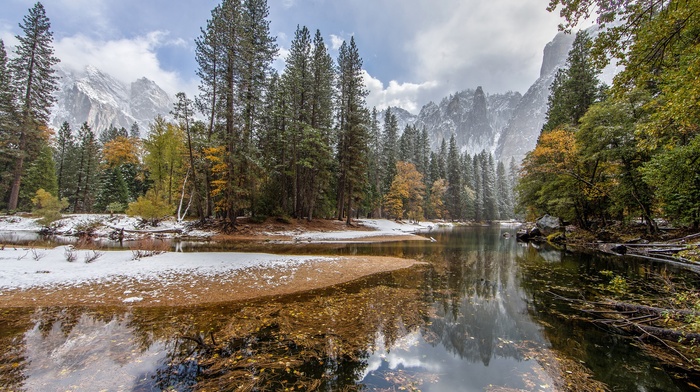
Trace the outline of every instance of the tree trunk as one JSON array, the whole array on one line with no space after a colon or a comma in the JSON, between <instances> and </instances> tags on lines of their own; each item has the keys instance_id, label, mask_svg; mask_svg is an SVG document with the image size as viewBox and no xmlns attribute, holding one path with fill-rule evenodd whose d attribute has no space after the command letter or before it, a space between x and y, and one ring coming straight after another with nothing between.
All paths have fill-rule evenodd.
<instances>
[{"instance_id":1,"label":"tree trunk","mask_svg":"<svg viewBox=\"0 0 700 392\"><path fill-rule=\"evenodd\" d=\"M22 174L25 155L26 145L26 136L24 131L21 131L20 137L19 154L17 158L13 174L13 178L8 205L8 210L12 211L17 209L19 197L19 193L21 182L21 178Z\"/></svg>"}]
</instances>

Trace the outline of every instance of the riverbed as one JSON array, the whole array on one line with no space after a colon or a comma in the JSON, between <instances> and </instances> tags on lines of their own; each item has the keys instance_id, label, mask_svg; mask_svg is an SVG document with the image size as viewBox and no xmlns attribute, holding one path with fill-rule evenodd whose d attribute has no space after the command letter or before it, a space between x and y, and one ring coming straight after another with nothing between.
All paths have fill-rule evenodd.
<instances>
[{"instance_id":1,"label":"riverbed","mask_svg":"<svg viewBox=\"0 0 700 392\"><path fill-rule=\"evenodd\" d=\"M556 302L548 293L554 291L572 296L594 297L610 272L630 280L652 274L689 275L679 268L620 257L599 257L517 243L509 227L454 228L430 233L435 241L401 241L389 243L342 244L260 244L218 243L211 247L199 244L180 244L181 251L194 257L204 252L241 251L322 257L373 257L407 259L423 262L397 271L374 274L327 287L231 301L141 307L134 304L34 306L24 303L0 309L0 390L57 391L107 390L111 391L202 390L310 390L517 391L594 390L604 386L615 391L694 391L695 376L664 367L629 340L610 334L577 319L573 311ZM212 281L194 284L204 290Z\"/></svg>"}]
</instances>

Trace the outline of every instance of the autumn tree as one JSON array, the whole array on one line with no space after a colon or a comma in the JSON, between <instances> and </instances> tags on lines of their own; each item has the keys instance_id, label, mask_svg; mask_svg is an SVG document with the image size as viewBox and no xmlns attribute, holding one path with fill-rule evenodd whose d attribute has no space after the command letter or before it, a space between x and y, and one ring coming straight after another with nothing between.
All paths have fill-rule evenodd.
<instances>
[{"instance_id":1,"label":"autumn tree","mask_svg":"<svg viewBox=\"0 0 700 392\"><path fill-rule=\"evenodd\" d=\"M416 169L414 164L407 162L399 161L396 165L396 169L397 173L393 181L390 189L385 198L385 206L390 216L398 220L405 218L415 221L423 220L423 204L425 189L423 182L423 176Z\"/></svg>"}]
</instances>

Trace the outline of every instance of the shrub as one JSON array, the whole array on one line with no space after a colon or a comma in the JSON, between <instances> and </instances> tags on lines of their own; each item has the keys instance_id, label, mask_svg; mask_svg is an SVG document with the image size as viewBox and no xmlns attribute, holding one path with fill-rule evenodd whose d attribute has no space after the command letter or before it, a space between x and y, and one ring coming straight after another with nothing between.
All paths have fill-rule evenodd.
<instances>
[{"instance_id":1,"label":"shrub","mask_svg":"<svg viewBox=\"0 0 700 392\"><path fill-rule=\"evenodd\" d=\"M130 203L125 213L130 216L137 216L150 223L151 225L156 226L159 221L173 214L173 208L164 200L150 191L146 196L142 196L137 199L137 201Z\"/></svg>"},{"instance_id":2,"label":"shrub","mask_svg":"<svg viewBox=\"0 0 700 392\"><path fill-rule=\"evenodd\" d=\"M53 222L61 218L62 216L60 211L68 206L68 202L65 198L60 200L43 189L38 189L35 197L31 199L34 205L33 213L43 217L38 222L46 227Z\"/></svg>"}]
</instances>

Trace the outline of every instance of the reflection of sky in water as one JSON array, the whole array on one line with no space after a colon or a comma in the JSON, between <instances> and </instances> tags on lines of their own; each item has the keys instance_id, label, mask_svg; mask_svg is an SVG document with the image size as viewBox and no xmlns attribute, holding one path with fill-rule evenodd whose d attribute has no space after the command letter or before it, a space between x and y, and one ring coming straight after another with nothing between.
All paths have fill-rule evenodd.
<instances>
[{"instance_id":1,"label":"reflection of sky in water","mask_svg":"<svg viewBox=\"0 0 700 392\"><path fill-rule=\"evenodd\" d=\"M431 345L424 340L421 333L417 331L402 337L390 348L386 349L383 336L378 337L375 344L376 350L367 360L367 367L359 379L361 383L371 387L388 387L392 385L385 380L386 372L401 370L416 377L412 379L424 381L419 386L421 391L481 391L490 386L495 386L519 389L528 389L527 381L536 381L541 390L549 390L553 385L552 380L535 360L520 360L510 357L495 355L486 366L480 361L470 361L447 351L439 345Z\"/></svg>"},{"instance_id":2,"label":"reflection of sky in water","mask_svg":"<svg viewBox=\"0 0 700 392\"><path fill-rule=\"evenodd\" d=\"M31 391L85 391L89 390L130 391L152 375L166 356L166 350L162 343L151 344L145 351L141 349L128 324L128 320L119 320L115 318L108 322L98 321L84 313L68 334L62 332L62 322L55 322L49 331L41 331L38 323L25 334L25 354L28 365L25 373L24 389Z\"/></svg>"}]
</instances>

